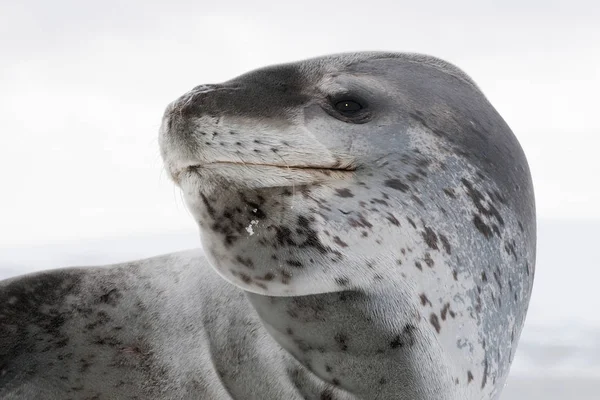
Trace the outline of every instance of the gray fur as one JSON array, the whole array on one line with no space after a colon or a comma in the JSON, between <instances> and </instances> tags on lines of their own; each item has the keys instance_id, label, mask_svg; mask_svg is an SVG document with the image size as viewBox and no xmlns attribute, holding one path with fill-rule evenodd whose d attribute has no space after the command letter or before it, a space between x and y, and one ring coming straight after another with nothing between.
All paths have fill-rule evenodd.
<instances>
[{"instance_id":1,"label":"gray fur","mask_svg":"<svg viewBox=\"0 0 600 400\"><path fill-rule=\"evenodd\" d=\"M167 170L183 192L189 208L200 227L201 238L208 262L196 253L182 253L105 268L59 270L5 281L0 285L0 398L27 398L27 393L44 393L46 398L357 399L497 399L505 382L524 321L532 287L535 261L535 210L532 184L525 156L509 128L466 73L440 59L416 54L360 53L329 56L257 70L221 84L199 86L172 103L165 112L160 135L161 150ZM357 99L368 106L355 116L341 116L330 103L336 97Z\"/></svg>"}]
</instances>

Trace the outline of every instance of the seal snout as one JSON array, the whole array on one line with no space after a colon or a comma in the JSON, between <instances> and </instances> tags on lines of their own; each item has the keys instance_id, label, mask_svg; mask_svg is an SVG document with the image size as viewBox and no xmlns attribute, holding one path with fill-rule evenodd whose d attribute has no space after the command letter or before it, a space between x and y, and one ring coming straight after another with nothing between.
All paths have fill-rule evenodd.
<instances>
[{"instance_id":1,"label":"seal snout","mask_svg":"<svg viewBox=\"0 0 600 400\"><path fill-rule=\"evenodd\" d=\"M167 170L174 181L179 184L181 174L212 160L210 148L213 144L212 140L217 134L218 125L221 119L220 115L214 116L207 116L205 103L207 98L219 85L199 85L187 92L166 106L159 132L160 151Z\"/></svg>"},{"instance_id":2,"label":"seal snout","mask_svg":"<svg viewBox=\"0 0 600 400\"><path fill-rule=\"evenodd\" d=\"M167 169L174 182L179 185L185 177L191 177L205 187L218 181L227 181L255 187L289 186L349 178L355 169L354 158L347 154L337 154L329 149L307 130L303 123L292 117L293 113L282 111L290 106L289 93L280 93L279 101L270 100L274 103L267 108L257 86L234 82L218 85L200 85L189 91L168 105L163 116L160 132L161 153ZM255 112L258 106L263 111Z\"/></svg>"},{"instance_id":3,"label":"seal snout","mask_svg":"<svg viewBox=\"0 0 600 400\"><path fill-rule=\"evenodd\" d=\"M172 119L177 118L187 118L196 115L201 115L201 109L198 98L210 91L201 91L191 90L177 99L168 106L165 115Z\"/></svg>"}]
</instances>

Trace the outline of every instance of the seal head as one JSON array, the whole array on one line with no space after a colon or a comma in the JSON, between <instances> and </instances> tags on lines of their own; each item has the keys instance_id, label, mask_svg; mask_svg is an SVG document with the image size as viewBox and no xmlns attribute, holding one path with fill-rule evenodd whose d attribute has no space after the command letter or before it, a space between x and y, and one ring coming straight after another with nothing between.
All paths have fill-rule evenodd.
<instances>
[{"instance_id":1,"label":"seal head","mask_svg":"<svg viewBox=\"0 0 600 400\"><path fill-rule=\"evenodd\" d=\"M214 269L225 279L246 292L268 331L281 345L317 376L359 397L422 399L497 398L505 381L524 320L532 288L535 260L535 212L533 190L525 155L509 127L466 74L449 63L424 55L388 53L358 53L329 56L256 70L222 84L197 86L167 107L160 132L161 153L171 177L182 189L187 205L200 226L203 247Z\"/></svg>"}]
</instances>

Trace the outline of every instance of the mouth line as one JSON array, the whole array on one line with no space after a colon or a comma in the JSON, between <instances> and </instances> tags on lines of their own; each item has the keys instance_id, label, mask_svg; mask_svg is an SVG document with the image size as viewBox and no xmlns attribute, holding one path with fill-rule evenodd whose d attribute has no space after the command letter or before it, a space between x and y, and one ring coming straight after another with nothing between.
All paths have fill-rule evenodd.
<instances>
[{"instance_id":1,"label":"mouth line","mask_svg":"<svg viewBox=\"0 0 600 400\"><path fill-rule=\"evenodd\" d=\"M290 170L291 169L299 169L321 171L330 171L347 172L351 172L356 170L356 168L351 166L343 167L321 166L313 166L291 165L285 165L273 164L261 163L218 161L200 164L190 165L185 168L186 171L191 171L199 169L204 167L218 165L223 165L240 166L242 167L247 166L254 167L252 166L261 167L271 167Z\"/></svg>"}]
</instances>

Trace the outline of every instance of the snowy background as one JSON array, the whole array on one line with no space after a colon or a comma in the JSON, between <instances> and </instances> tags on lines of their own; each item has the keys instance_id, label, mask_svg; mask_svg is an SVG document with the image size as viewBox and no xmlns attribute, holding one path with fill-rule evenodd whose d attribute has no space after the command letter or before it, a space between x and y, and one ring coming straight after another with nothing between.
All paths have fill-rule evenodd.
<instances>
[{"instance_id":1,"label":"snowy background","mask_svg":"<svg viewBox=\"0 0 600 400\"><path fill-rule=\"evenodd\" d=\"M156 133L166 104L197 84L224 81L253 68L330 53L359 50L413 51L431 54L453 62L470 74L515 132L527 154L534 179L538 210L538 258L535 285L527 322L503 399L600 399L600 262L597 257L600 235L600 159L600 123L597 117L600 86L600 3L594 1L461 1L426 3L401 1L331 2L304 0L292 3L253 1L108 1L99 2L28 0L0 4L0 278L58 266L106 264L199 246L196 228L178 193L162 171Z\"/></svg>"}]
</instances>

